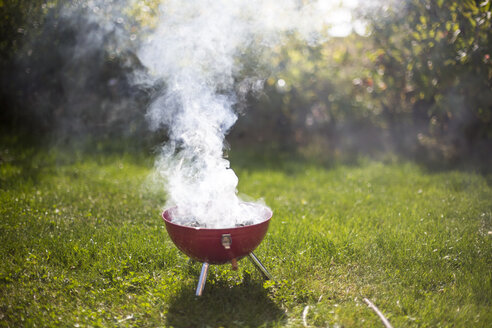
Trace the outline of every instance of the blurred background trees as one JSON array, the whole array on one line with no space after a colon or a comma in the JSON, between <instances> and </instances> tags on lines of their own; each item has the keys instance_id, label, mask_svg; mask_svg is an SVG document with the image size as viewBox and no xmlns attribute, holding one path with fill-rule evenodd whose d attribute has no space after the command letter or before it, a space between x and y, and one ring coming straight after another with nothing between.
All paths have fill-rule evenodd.
<instances>
[{"instance_id":1,"label":"blurred background trees","mask_svg":"<svg viewBox=\"0 0 492 328\"><path fill-rule=\"evenodd\" d=\"M450 159L490 150L492 114L492 64L490 57L492 42L491 38L492 34L490 1L418 1L414 0L395 4L383 13L368 18L373 32L371 39L377 55L373 62L376 69L371 71L372 77L378 87L374 95L392 131L392 139L397 140L400 133L407 133L412 143L416 142L418 148L429 156L435 156Z\"/></svg>"},{"instance_id":2,"label":"blurred background trees","mask_svg":"<svg viewBox=\"0 0 492 328\"><path fill-rule=\"evenodd\" d=\"M365 31L353 32L343 37L331 37L317 47L300 43L293 35L283 47L272 49L264 71L268 73L263 92L248 97L247 107L229 136L229 142L239 146L262 146L272 150L300 152L305 155L339 157L363 154L371 155L389 152L439 161L454 161L469 158L480 160L492 158L492 78L491 1L389 0L353 13L353 20L365 23ZM143 70L135 54L140 39L156 22L159 1L130 1L130 5L123 6L116 1L106 1L110 6L98 7L90 1L84 6L75 1L71 5L61 1L4 1L0 2L1 31L0 57L0 84L1 124L5 131L23 131L29 134L70 138L89 135L98 138L132 138L138 142L155 142L145 123L146 107L157 90L155 86L141 85L137 87L131 81ZM107 20L95 20L89 18L94 15L102 15Z\"/></svg>"}]
</instances>

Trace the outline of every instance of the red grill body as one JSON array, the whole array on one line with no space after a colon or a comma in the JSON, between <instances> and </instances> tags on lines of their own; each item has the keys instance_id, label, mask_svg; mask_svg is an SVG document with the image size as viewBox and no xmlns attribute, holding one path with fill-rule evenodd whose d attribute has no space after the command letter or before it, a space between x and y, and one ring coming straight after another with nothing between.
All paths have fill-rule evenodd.
<instances>
[{"instance_id":1,"label":"red grill body","mask_svg":"<svg viewBox=\"0 0 492 328\"><path fill-rule=\"evenodd\" d=\"M167 231L174 244L184 253L195 260L212 264L223 264L231 261L235 259L239 259L251 253L262 241L267 231L272 214L271 210L265 209L264 221L258 224L232 228L216 229L201 228L179 225L172 222L173 207L163 212L162 216L165 222ZM224 247L223 239L225 235L230 235L231 242L229 247Z\"/></svg>"}]
</instances>

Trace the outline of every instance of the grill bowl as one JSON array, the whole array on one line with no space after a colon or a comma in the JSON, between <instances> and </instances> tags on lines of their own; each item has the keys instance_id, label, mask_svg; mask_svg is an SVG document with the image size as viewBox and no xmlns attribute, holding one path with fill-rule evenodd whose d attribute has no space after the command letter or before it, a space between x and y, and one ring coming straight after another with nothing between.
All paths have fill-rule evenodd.
<instances>
[{"instance_id":1,"label":"grill bowl","mask_svg":"<svg viewBox=\"0 0 492 328\"><path fill-rule=\"evenodd\" d=\"M238 260L252 252L261 242L266 234L272 214L271 210L265 208L264 217L264 221L257 224L231 228L212 229L186 226L176 224L172 222L173 207L163 212L162 217L164 219L167 231L171 239L178 249L190 257L198 261L213 264L224 264L234 259ZM222 243L223 236L229 234L232 242L229 248L224 247Z\"/></svg>"}]
</instances>

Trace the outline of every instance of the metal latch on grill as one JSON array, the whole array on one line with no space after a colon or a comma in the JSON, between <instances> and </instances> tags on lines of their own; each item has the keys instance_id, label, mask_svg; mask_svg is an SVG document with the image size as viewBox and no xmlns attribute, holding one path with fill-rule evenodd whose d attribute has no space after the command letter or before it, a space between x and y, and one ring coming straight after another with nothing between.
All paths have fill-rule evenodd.
<instances>
[{"instance_id":1,"label":"metal latch on grill","mask_svg":"<svg viewBox=\"0 0 492 328\"><path fill-rule=\"evenodd\" d=\"M222 244L225 249L230 249L231 247L232 242L232 238L230 234L222 234L221 241Z\"/></svg>"}]
</instances>

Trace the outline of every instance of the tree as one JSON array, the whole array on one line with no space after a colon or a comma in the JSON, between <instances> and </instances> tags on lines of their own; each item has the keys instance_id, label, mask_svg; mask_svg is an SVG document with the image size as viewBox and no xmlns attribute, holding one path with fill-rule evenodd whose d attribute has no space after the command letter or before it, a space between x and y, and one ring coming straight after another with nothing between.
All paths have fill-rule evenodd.
<instances>
[{"instance_id":1,"label":"tree","mask_svg":"<svg viewBox=\"0 0 492 328\"><path fill-rule=\"evenodd\" d=\"M387 88L375 93L374 97L378 99L395 134L402 132L401 125L411 126L414 131L406 131L414 136L420 146L432 156L442 156L447 159L467 155L472 151L484 151L492 142L492 63L490 56L492 50L491 29L491 1L446 1L414 0L401 3L394 2L376 15L366 16L371 22L373 33L371 37L376 49L374 55L374 66L383 74L373 74L374 78L383 82Z\"/></svg>"}]
</instances>

